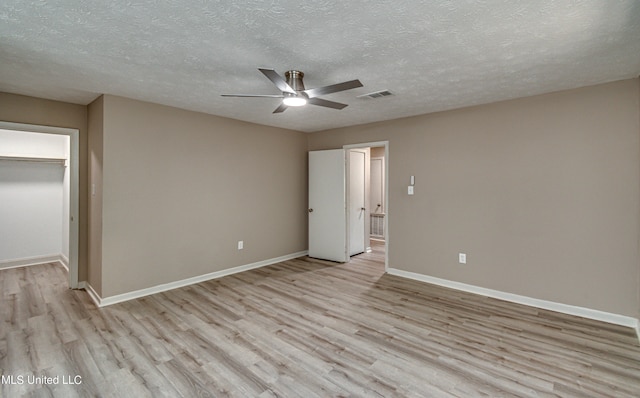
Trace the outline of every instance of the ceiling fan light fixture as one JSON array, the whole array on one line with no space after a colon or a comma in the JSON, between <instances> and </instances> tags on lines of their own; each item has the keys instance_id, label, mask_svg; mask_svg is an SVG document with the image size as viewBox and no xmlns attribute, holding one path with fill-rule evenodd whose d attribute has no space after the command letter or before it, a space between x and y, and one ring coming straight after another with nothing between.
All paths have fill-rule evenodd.
<instances>
[{"instance_id":1,"label":"ceiling fan light fixture","mask_svg":"<svg viewBox=\"0 0 640 398\"><path fill-rule=\"evenodd\" d=\"M304 97L298 96L287 96L282 100L285 105L294 107L306 105L307 101Z\"/></svg>"},{"instance_id":2,"label":"ceiling fan light fixture","mask_svg":"<svg viewBox=\"0 0 640 398\"><path fill-rule=\"evenodd\" d=\"M329 94L348 90L364 86L358 79L311 89L306 89L303 82L304 73L296 70L290 70L284 73L284 78L277 73L274 69L264 68L258 68L260 72L272 82L280 91L282 95L248 94L224 94L221 96L230 97L251 97L274 98L283 98L282 102L272 113L277 114L284 112L289 107L299 107L309 104L339 110L344 108L348 105L324 99L317 97Z\"/></svg>"}]
</instances>

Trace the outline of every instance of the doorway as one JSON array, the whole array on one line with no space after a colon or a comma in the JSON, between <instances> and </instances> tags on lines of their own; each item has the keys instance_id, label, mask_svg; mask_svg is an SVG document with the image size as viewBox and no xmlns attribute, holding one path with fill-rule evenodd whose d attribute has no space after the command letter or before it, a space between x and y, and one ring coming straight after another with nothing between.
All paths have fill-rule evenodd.
<instances>
[{"instance_id":1,"label":"doorway","mask_svg":"<svg viewBox=\"0 0 640 398\"><path fill-rule=\"evenodd\" d=\"M68 184L67 185L62 213L64 218L63 223L66 227L61 231L63 244L68 248L68 255L65 254L68 271L68 275L69 287L74 289L79 287L78 278L78 256L79 224L79 130L74 129L16 123L0 121L0 129L18 133L26 133L49 134L68 136L68 155L63 158L55 159L58 161L63 162L67 169ZM19 156L12 156L9 154L2 154L8 159L13 158L31 161L40 161L41 159L37 157Z\"/></svg>"},{"instance_id":2,"label":"doorway","mask_svg":"<svg viewBox=\"0 0 640 398\"><path fill-rule=\"evenodd\" d=\"M347 176L347 237L351 255L356 255L360 252L374 253L380 256L384 254L385 272L388 268L388 247L389 243L388 224L388 162L389 156L388 141L382 141L350 145L346 145L342 148L347 152L348 171ZM364 160L364 174L361 169ZM363 191L364 200L360 199Z\"/></svg>"}]
</instances>

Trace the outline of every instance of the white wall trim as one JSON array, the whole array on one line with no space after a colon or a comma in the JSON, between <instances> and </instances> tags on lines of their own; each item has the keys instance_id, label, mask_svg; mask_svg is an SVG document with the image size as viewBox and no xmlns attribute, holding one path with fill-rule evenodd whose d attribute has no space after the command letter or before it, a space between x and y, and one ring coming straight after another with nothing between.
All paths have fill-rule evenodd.
<instances>
[{"instance_id":1,"label":"white wall trim","mask_svg":"<svg viewBox=\"0 0 640 398\"><path fill-rule=\"evenodd\" d=\"M634 328L640 337L640 327L638 319L632 317L581 307L548 301L510 293L490 289L434 277L393 268L388 268L389 274L458 290L520 304L538 308L600 321L627 327Z\"/></svg>"},{"instance_id":2,"label":"white wall trim","mask_svg":"<svg viewBox=\"0 0 640 398\"><path fill-rule=\"evenodd\" d=\"M87 283L85 288L97 306L102 307L166 291L226 276L278 263L307 255L309 251L301 251L299 252L261 261L235 267L202 275L151 287L117 295L103 298L98 295L90 284Z\"/></svg>"},{"instance_id":3,"label":"white wall trim","mask_svg":"<svg viewBox=\"0 0 640 398\"><path fill-rule=\"evenodd\" d=\"M59 256L59 260L64 267L68 270L69 268L69 259L63 254L65 253L61 253Z\"/></svg>"},{"instance_id":4,"label":"white wall trim","mask_svg":"<svg viewBox=\"0 0 640 398\"><path fill-rule=\"evenodd\" d=\"M88 282L85 282L84 290L86 291L96 306L101 307L102 298L100 296Z\"/></svg>"},{"instance_id":5,"label":"white wall trim","mask_svg":"<svg viewBox=\"0 0 640 398\"><path fill-rule=\"evenodd\" d=\"M63 260L65 257L61 254L51 254L53 255L36 256L32 257L28 257L17 259L0 261L0 270L7 269L23 267L42 264L51 263L59 263L66 268L66 266Z\"/></svg>"}]
</instances>

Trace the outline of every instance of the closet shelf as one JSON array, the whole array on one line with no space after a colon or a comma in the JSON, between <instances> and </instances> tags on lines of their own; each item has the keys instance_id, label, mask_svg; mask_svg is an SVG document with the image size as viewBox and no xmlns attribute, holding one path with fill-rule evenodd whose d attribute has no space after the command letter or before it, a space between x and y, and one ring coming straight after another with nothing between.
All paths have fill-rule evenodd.
<instances>
[{"instance_id":1,"label":"closet shelf","mask_svg":"<svg viewBox=\"0 0 640 398\"><path fill-rule=\"evenodd\" d=\"M67 158L58 158L30 156L1 155L0 156L0 161L20 161L29 162L46 163L59 164L66 167Z\"/></svg>"}]
</instances>

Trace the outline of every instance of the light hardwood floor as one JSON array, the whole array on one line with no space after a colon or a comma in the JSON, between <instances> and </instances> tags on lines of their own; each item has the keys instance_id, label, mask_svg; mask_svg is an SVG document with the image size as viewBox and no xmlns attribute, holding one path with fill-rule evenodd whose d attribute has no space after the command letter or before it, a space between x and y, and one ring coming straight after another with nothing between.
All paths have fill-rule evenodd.
<instances>
[{"instance_id":1,"label":"light hardwood floor","mask_svg":"<svg viewBox=\"0 0 640 398\"><path fill-rule=\"evenodd\" d=\"M0 271L0 368L3 379L1 397L35 396L174 397L214 396L271 397L357 396L362 397L432 397L521 396L636 397L640 395L640 347L633 330L456 291L384 274L383 256L378 250L358 257L347 265L302 258L100 309L95 307L85 292L67 290L65 269L50 264ZM58 384L28 383L32 376L58 377ZM16 384L8 384L10 376Z\"/></svg>"}]
</instances>

